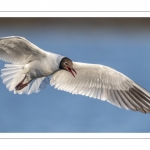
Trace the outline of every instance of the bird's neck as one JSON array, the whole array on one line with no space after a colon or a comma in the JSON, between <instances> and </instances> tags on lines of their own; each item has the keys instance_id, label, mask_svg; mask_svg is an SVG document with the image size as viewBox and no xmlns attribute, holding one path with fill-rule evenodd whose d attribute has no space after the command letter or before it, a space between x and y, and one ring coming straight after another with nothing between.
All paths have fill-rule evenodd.
<instances>
[{"instance_id":1,"label":"bird's neck","mask_svg":"<svg viewBox=\"0 0 150 150\"><path fill-rule=\"evenodd\" d=\"M49 53L49 57L50 61L51 64L50 64L53 68L51 69L58 70L59 69L59 65L62 59L63 58L65 57L54 53Z\"/></svg>"}]
</instances>

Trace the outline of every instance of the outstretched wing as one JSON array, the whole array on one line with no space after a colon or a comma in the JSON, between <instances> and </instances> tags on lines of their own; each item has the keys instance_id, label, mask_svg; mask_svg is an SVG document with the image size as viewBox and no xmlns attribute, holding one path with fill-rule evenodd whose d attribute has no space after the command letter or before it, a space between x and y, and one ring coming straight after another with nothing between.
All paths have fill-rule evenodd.
<instances>
[{"instance_id":1,"label":"outstretched wing","mask_svg":"<svg viewBox=\"0 0 150 150\"><path fill-rule=\"evenodd\" d=\"M69 92L73 94L78 94L87 96L99 99L108 101L108 102L121 108L130 109L135 111L139 111L143 113L150 113L150 93L138 85L130 79L121 73L111 68L101 65L100 65L81 63L74 62L72 67L76 70L77 74L74 78L69 72L68 72L64 70L61 70L55 73L52 77L50 82L52 86L53 86L59 90L61 90Z\"/></svg>"},{"instance_id":2,"label":"outstretched wing","mask_svg":"<svg viewBox=\"0 0 150 150\"><path fill-rule=\"evenodd\" d=\"M15 64L25 64L29 62L37 59L41 57L45 57L46 56L46 52L35 45L24 38L20 37L16 37L12 36L13 37L8 37L0 38L0 58L1 60Z\"/></svg>"}]
</instances>

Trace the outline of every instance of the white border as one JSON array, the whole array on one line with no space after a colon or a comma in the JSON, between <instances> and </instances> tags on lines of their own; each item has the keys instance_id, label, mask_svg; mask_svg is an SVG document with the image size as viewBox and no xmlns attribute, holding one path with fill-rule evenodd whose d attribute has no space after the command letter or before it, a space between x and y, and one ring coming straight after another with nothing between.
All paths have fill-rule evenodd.
<instances>
[{"instance_id":1,"label":"white border","mask_svg":"<svg viewBox=\"0 0 150 150\"><path fill-rule=\"evenodd\" d=\"M75 1L67 0L26 0L8 0L6 1L1 1L0 8L1 11L44 11L149 11L149 0L145 0L141 1L142 0L92 0L73 0Z\"/></svg>"},{"instance_id":2,"label":"white border","mask_svg":"<svg viewBox=\"0 0 150 150\"><path fill-rule=\"evenodd\" d=\"M0 17L150 17L150 12L49 12L51 11L47 12L43 12L38 11L34 12L2 12L0 13Z\"/></svg>"}]
</instances>

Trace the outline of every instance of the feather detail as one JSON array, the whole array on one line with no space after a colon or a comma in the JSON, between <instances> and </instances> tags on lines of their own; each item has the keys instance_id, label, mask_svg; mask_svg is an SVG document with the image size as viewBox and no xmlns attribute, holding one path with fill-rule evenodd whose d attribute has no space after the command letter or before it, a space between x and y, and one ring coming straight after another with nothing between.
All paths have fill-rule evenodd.
<instances>
[{"instance_id":1,"label":"feather detail","mask_svg":"<svg viewBox=\"0 0 150 150\"><path fill-rule=\"evenodd\" d=\"M59 90L62 90L73 94L77 94L87 96L98 99L106 101L120 108L124 108L128 110L130 109L134 111L139 111L143 113L150 113L150 93L144 89L134 82L129 78L123 74L109 67L95 64L89 64L83 63L73 62L73 68L76 70L77 74L75 78L68 72L64 70L61 70L57 72L53 75L51 79L50 84Z\"/></svg>"}]
</instances>

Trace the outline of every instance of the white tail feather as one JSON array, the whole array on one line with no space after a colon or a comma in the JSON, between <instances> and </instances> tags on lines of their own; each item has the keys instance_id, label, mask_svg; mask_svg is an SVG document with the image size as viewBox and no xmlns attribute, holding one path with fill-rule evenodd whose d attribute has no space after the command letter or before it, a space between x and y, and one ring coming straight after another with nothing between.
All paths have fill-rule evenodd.
<instances>
[{"instance_id":1,"label":"white tail feather","mask_svg":"<svg viewBox=\"0 0 150 150\"><path fill-rule=\"evenodd\" d=\"M26 94L37 93L41 90L45 88L48 83L49 85L50 80L49 77L44 77L35 79L31 82L30 82L28 86L27 86L21 90L17 90L16 92L15 88L16 86L25 76L26 75L22 73L24 65L5 64L5 68L1 70L1 77L3 81L3 82L9 90L10 91L14 91L14 94Z\"/></svg>"},{"instance_id":2,"label":"white tail feather","mask_svg":"<svg viewBox=\"0 0 150 150\"><path fill-rule=\"evenodd\" d=\"M26 75L22 74L21 73L23 66L23 65L6 64L5 64L5 67L7 68L1 69L1 77L3 80L3 82L9 90L9 91L13 91L20 80L21 79Z\"/></svg>"}]
</instances>

